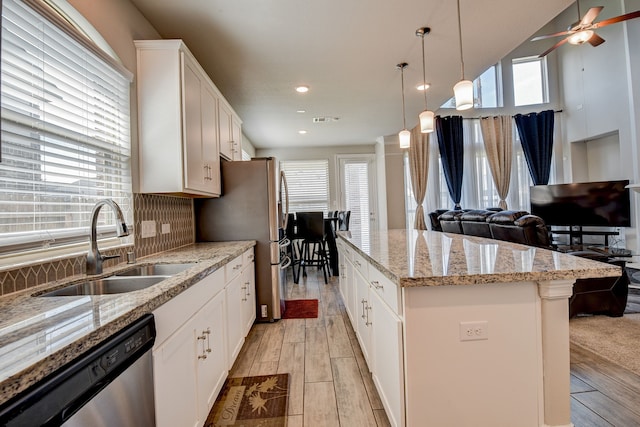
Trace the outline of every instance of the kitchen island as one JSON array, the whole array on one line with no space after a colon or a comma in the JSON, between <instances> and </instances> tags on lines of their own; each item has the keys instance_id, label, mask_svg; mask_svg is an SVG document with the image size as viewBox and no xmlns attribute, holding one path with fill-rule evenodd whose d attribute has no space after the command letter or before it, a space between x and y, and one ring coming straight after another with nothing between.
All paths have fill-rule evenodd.
<instances>
[{"instance_id":1,"label":"kitchen island","mask_svg":"<svg viewBox=\"0 0 640 427\"><path fill-rule=\"evenodd\" d=\"M39 297L41 293L66 286L66 284L88 279L86 275L79 275L35 287L0 298L0 405L28 388L146 314L153 312L205 279L215 274L224 278L223 268L232 261L253 250L254 241L199 243L139 259L138 265L157 263L195 263L192 267L143 290L118 294L63 297ZM95 277L107 276L132 267L127 264L120 264L114 267L105 268L104 274ZM157 332L162 335L162 327Z\"/></svg>"},{"instance_id":2,"label":"kitchen island","mask_svg":"<svg viewBox=\"0 0 640 427\"><path fill-rule=\"evenodd\" d=\"M398 426L434 425L479 426L570 426L569 328L568 301L576 278L619 276L618 267L548 250L484 238L428 231L406 230L372 232L366 240L343 231L339 236L340 268L340 289L348 313L391 424Z\"/></svg>"}]
</instances>

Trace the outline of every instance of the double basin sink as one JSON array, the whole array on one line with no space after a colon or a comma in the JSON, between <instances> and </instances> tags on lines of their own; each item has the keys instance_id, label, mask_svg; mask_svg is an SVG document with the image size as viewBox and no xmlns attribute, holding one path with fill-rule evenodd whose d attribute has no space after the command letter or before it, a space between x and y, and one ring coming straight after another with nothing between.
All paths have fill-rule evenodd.
<instances>
[{"instance_id":1,"label":"double basin sink","mask_svg":"<svg viewBox=\"0 0 640 427\"><path fill-rule=\"evenodd\" d=\"M156 284L195 265L194 263L186 263L182 264L154 264L134 267L104 278L89 280L77 283L39 295L43 297L66 296L101 295L123 293L141 290L147 288Z\"/></svg>"}]
</instances>

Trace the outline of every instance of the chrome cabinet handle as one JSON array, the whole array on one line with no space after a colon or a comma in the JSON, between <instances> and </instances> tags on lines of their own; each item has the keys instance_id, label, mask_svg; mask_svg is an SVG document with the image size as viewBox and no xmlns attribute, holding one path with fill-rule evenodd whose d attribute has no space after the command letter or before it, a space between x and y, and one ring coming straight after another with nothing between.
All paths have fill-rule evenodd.
<instances>
[{"instance_id":1,"label":"chrome cabinet handle","mask_svg":"<svg viewBox=\"0 0 640 427\"><path fill-rule=\"evenodd\" d=\"M241 268L242 265L240 264L238 264L234 266L233 269L233 270L237 270L237 269Z\"/></svg>"},{"instance_id":2,"label":"chrome cabinet handle","mask_svg":"<svg viewBox=\"0 0 640 427\"><path fill-rule=\"evenodd\" d=\"M243 286L240 288L244 290L244 297L240 300L243 301L247 301L247 297L246 299L247 293L247 287L245 286Z\"/></svg>"},{"instance_id":3,"label":"chrome cabinet handle","mask_svg":"<svg viewBox=\"0 0 640 427\"><path fill-rule=\"evenodd\" d=\"M379 284L379 282L377 281L372 281L371 283L375 289L380 289L384 290L384 286Z\"/></svg>"},{"instance_id":4,"label":"chrome cabinet handle","mask_svg":"<svg viewBox=\"0 0 640 427\"><path fill-rule=\"evenodd\" d=\"M202 354L197 357L199 360L203 360L207 358L207 356L205 353L205 345L204 340L206 339L206 335L200 335L202 336L198 336L197 339L198 341L202 340Z\"/></svg>"},{"instance_id":5,"label":"chrome cabinet handle","mask_svg":"<svg viewBox=\"0 0 640 427\"><path fill-rule=\"evenodd\" d=\"M202 333L206 335L207 343L207 347L206 352L209 353L212 351L210 343L210 337L211 331L209 326L204 332Z\"/></svg>"},{"instance_id":6,"label":"chrome cabinet handle","mask_svg":"<svg viewBox=\"0 0 640 427\"><path fill-rule=\"evenodd\" d=\"M248 282L245 282L246 288L245 286L246 291L246 295L249 296L251 295L250 290L250 282L246 281Z\"/></svg>"},{"instance_id":7,"label":"chrome cabinet handle","mask_svg":"<svg viewBox=\"0 0 640 427\"><path fill-rule=\"evenodd\" d=\"M362 306L362 319L365 319L366 303L367 301L364 299L363 298L361 302Z\"/></svg>"},{"instance_id":8,"label":"chrome cabinet handle","mask_svg":"<svg viewBox=\"0 0 640 427\"><path fill-rule=\"evenodd\" d=\"M365 325L368 326L372 325L372 323L369 319L369 311L371 310L371 306L367 306L367 313L366 318Z\"/></svg>"}]
</instances>

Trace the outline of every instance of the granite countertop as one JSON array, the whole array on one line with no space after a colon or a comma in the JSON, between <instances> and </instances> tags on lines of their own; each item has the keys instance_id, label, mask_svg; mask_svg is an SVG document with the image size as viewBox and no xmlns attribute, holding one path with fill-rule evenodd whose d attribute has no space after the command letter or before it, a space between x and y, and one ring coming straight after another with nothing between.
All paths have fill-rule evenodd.
<instances>
[{"instance_id":1,"label":"granite countertop","mask_svg":"<svg viewBox=\"0 0 640 427\"><path fill-rule=\"evenodd\" d=\"M40 297L34 296L53 289L63 287L71 283L86 280L87 276L79 275L35 287L16 293L0 297L0 404L22 391L129 324L166 302L255 245L255 241L223 242L199 243L139 259L136 265L155 263L196 263L194 266L151 287L138 291L120 294L85 296ZM131 264L120 264L115 267L105 268L104 274L92 278L108 276L118 271L132 268Z\"/></svg>"},{"instance_id":2,"label":"granite countertop","mask_svg":"<svg viewBox=\"0 0 640 427\"><path fill-rule=\"evenodd\" d=\"M405 230L398 229L371 233L367 240L347 232L339 232L338 236L371 263L388 278L401 287L456 285L466 285L531 281L541 281L616 276L621 274L621 267L550 250L485 238L433 231Z\"/></svg>"}]
</instances>

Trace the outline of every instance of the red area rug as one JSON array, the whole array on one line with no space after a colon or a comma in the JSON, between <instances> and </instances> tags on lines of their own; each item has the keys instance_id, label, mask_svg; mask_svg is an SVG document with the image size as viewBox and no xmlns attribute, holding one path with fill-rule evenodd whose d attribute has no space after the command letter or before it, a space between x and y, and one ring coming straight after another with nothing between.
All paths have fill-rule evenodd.
<instances>
[{"instance_id":1,"label":"red area rug","mask_svg":"<svg viewBox=\"0 0 640 427\"><path fill-rule=\"evenodd\" d=\"M285 300L285 310L283 314L284 319L318 318L318 299L303 299L301 300Z\"/></svg>"}]
</instances>

